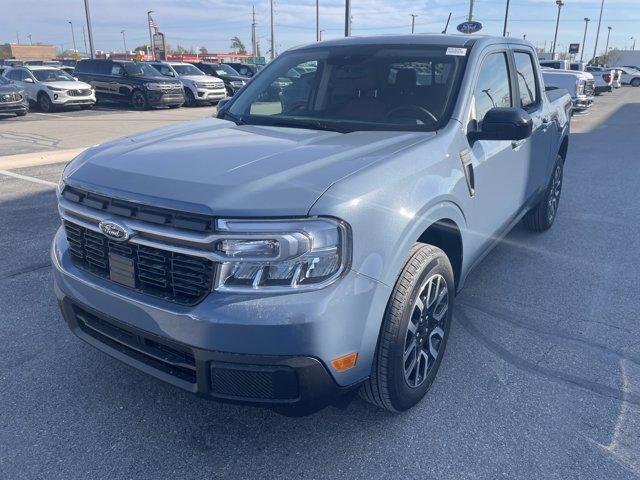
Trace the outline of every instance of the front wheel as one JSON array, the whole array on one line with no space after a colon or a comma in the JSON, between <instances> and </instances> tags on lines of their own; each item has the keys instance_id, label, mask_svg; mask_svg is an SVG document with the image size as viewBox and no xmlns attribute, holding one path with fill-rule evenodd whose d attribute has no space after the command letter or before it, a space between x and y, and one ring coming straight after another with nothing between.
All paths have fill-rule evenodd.
<instances>
[{"instance_id":1,"label":"front wheel","mask_svg":"<svg viewBox=\"0 0 640 480\"><path fill-rule=\"evenodd\" d=\"M41 92L38 96L38 105L41 111L46 113L50 113L54 110L54 106L53 103L47 93Z\"/></svg>"},{"instance_id":2,"label":"front wheel","mask_svg":"<svg viewBox=\"0 0 640 480\"><path fill-rule=\"evenodd\" d=\"M531 231L538 232L542 232L548 230L554 223L559 205L563 180L563 167L564 161L562 157L558 154L547 189L542 199L524 216L523 221L525 227Z\"/></svg>"},{"instance_id":3,"label":"front wheel","mask_svg":"<svg viewBox=\"0 0 640 480\"><path fill-rule=\"evenodd\" d=\"M635 78L631 81L631 85L634 87L640 87L640 78Z\"/></svg>"},{"instance_id":4,"label":"front wheel","mask_svg":"<svg viewBox=\"0 0 640 480\"><path fill-rule=\"evenodd\" d=\"M149 108L148 102L146 96L143 92L137 90L132 93L131 98L131 104L134 109L139 111L146 110Z\"/></svg>"},{"instance_id":5,"label":"front wheel","mask_svg":"<svg viewBox=\"0 0 640 480\"><path fill-rule=\"evenodd\" d=\"M22 117L27 115L27 110L23 110L25 111L19 111L15 113L17 117Z\"/></svg>"},{"instance_id":6,"label":"front wheel","mask_svg":"<svg viewBox=\"0 0 640 480\"><path fill-rule=\"evenodd\" d=\"M197 103L196 99L193 93L189 88L185 88L185 106L190 107L194 107L198 104Z\"/></svg>"},{"instance_id":7,"label":"front wheel","mask_svg":"<svg viewBox=\"0 0 640 480\"><path fill-rule=\"evenodd\" d=\"M455 287L452 267L446 254L439 248L424 244L415 244L395 285L384 316L371 374L359 392L366 401L387 410L397 412L407 410L419 402L425 395L434 381L443 357L451 325Z\"/></svg>"}]
</instances>

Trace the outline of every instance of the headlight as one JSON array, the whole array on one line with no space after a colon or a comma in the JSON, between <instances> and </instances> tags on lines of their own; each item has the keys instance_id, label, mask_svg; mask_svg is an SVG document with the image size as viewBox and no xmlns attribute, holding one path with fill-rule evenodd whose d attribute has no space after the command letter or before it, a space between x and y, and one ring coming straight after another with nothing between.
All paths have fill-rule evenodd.
<instances>
[{"instance_id":1,"label":"headlight","mask_svg":"<svg viewBox=\"0 0 640 480\"><path fill-rule=\"evenodd\" d=\"M151 90L161 90L161 85L158 83L145 83L144 85L146 89Z\"/></svg>"},{"instance_id":2,"label":"headlight","mask_svg":"<svg viewBox=\"0 0 640 480\"><path fill-rule=\"evenodd\" d=\"M46 88L53 91L58 91L58 92L67 90L64 88L56 87L47 85Z\"/></svg>"},{"instance_id":3,"label":"headlight","mask_svg":"<svg viewBox=\"0 0 640 480\"><path fill-rule=\"evenodd\" d=\"M243 81L232 81L230 82L233 87L240 88L243 86L244 86L245 82Z\"/></svg>"},{"instance_id":4,"label":"headlight","mask_svg":"<svg viewBox=\"0 0 640 480\"><path fill-rule=\"evenodd\" d=\"M345 270L350 260L350 235L348 227L344 222L328 218L293 220L218 220L218 230L226 238L218 242L215 248L225 260L221 266L216 283L216 290L234 292L265 291L298 291L322 288L334 282Z\"/></svg>"}]
</instances>

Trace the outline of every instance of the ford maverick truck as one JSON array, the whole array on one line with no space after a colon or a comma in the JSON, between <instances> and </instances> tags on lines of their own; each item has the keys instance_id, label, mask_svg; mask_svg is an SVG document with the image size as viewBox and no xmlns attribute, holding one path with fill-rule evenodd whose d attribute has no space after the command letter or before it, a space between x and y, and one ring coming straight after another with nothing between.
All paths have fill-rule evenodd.
<instances>
[{"instance_id":1,"label":"ford maverick truck","mask_svg":"<svg viewBox=\"0 0 640 480\"><path fill-rule=\"evenodd\" d=\"M560 88L547 93L533 46L513 38L454 35L413 35L346 38L291 49L274 60L212 117L127 137L87 149L66 166L57 193L62 224L52 245L55 289L66 322L78 337L123 362L181 388L211 399L262 406L295 416L350 399L356 393L385 410L404 411L420 401L434 381L443 358L451 326L455 298L469 273L518 221L534 233L549 230L557 216L569 136L571 97ZM298 66L301 73L275 96L273 85Z\"/></svg>"}]
</instances>

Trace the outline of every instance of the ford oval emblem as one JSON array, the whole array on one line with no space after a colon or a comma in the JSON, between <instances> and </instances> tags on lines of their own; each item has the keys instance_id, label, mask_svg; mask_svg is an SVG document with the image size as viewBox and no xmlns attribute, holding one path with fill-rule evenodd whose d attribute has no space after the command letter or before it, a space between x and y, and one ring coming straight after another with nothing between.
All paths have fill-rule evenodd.
<instances>
[{"instance_id":1,"label":"ford oval emblem","mask_svg":"<svg viewBox=\"0 0 640 480\"><path fill-rule=\"evenodd\" d=\"M99 229L110 239L118 241L125 241L130 238L130 234L126 227L123 226L111 221L103 221L99 223Z\"/></svg>"},{"instance_id":2,"label":"ford oval emblem","mask_svg":"<svg viewBox=\"0 0 640 480\"><path fill-rule=\"evenodd\" d=\"M459 32L468 34L475 33L481 30L483 26L482 23L475 21L467 21L457 25L457 29Z\"/></svg>"}]
</instances>

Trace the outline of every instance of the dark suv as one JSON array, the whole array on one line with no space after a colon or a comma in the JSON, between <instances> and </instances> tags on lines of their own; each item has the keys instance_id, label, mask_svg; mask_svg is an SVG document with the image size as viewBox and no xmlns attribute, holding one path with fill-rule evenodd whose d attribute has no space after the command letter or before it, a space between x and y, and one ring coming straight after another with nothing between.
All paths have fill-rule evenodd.
<instances>
[{"instance_id":1,"label":"dark suv","mask_svg":"<svg viewBox=\"0 0 640 480\"><path fill-rule=\"evenodd\" d=\"M248 64L231 62L227 62L224 64L229 66L239 73L240 75L248 77L253 77L264 67L261 65Z\"/></svg>"},{"instance_id":2,"label":"dark suv","mask_svg":"<svg viewBox=\"0 0 640 480\"><path fill-rule=\"evenodd\" d=\"M183 86L179 81L169 80L148 64L139 62L127 61L97 60L81 60L76 65L74 75L80 80L92 85L95 90L96 97L99 102L107 101L129 103L135 110L144 110L150 107L167 106L173 108L179 107L185 102Z\"/></svg>"},{"instance_id":3,"label":"dark suv","mask_svg":"<svg viewBox=\"0 0 640 480\"><path fill-rule=\"evenodd\" d=\"M231 67L225 64L218 63L198 62L192 64L208 75L214 76L223 80L228 96L232 96L242 88L249 80L249 78L241 75Z\"/></svg>"}]
</instances>

